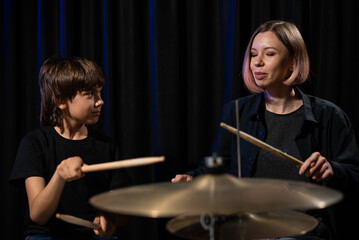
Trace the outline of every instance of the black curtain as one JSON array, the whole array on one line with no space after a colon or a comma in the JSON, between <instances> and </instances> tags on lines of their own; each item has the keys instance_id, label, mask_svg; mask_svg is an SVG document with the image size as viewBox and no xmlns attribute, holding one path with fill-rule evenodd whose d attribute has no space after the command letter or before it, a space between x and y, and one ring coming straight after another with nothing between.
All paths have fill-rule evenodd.
<instances>
[{"instance_id":1,"label":"black curtain","mask_svg":"<svg viewBox=\"0 0 359 240\"><path fill-rule=\"evenodd\" d=\"M252 33L262 22L273 19L287 20L295 23L301 31L308 48L311 64L311 73L309 81L301 87L305 92L330 100L345 110L359 137L359 116L356 111L358 82L356 74L358 49L358 38L356 33L358 22L356 17L359 7L356 0L337 1L333 0L280 0L274 1L262 0L53 0L1 0L0 35L0 67L2 114L1 120L3 128L1 135L1 188L3 192L1 212L6 221L3 232L5 239L22 239L22 217L23 205L27 204L22 190L8 184L8 179L20 140L29 131L39 126L39 92L37 78L39 68L44 60L51 56L81 56L94 60L102 66L106 73L107 81L104 91L105 108L97 127L117 140L121 150L123 159L157 155L166 156L165 163L129 169L135 184L169 181L177 173L185 172L197 166L201 158L209 154L213 138L218 127L221 108L229 100L249 94L242 84L241 69L245 48ZM166 219L136 218L130 228L129 239L177 239L165 230Z\"/></svg>"}]
</instances>

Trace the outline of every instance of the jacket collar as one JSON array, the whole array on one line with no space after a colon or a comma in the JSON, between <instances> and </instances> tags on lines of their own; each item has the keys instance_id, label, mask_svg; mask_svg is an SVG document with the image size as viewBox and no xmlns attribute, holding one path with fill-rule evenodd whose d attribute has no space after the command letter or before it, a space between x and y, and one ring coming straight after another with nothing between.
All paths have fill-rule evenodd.
<instances>
[{"instance_id":1,"label":"jacket collar","mask_svg":"<svg viewBox=\"0 0 359 240\"><path fill-rule=\"evenodd\" d=\"M299 88L295 87L295 91L301 95L303 102L304 112L303 116L303 120L306 121L312 122L316 124L318 124L318 122L315 118L313 111L311 102L308 96L309 95L304 94Z\"/></svg>"},{"instance_id":2,"label":"jacket collar","mask_svg":"<svg viewBox=\"0 0 359 240\"><path fill-rule=\"evenodd\" d=\"M312 107L311 102L308 96L304 93L297 87L294 87L294 90L298 93L299 93L303 101L304 112L303 117L303 121L307 121L315 123L313 124L318 124L318 123L314 116ZM259 93L261 94L256 94L254 98L254 103L253 107L249 113L249 117L252 118L258 118L260 115L260 113L263 108L263 104L262 104L264 97L264 93Z\"/></svg>"}]
</instances>

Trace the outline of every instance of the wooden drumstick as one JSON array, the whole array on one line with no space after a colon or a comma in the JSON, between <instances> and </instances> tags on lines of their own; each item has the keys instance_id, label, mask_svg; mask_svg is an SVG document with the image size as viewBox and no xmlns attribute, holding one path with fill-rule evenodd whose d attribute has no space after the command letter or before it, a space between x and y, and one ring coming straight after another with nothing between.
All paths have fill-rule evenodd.
<instances>
[{"instance_id":1,"label":"wooden drumstick","mask_svg":"<svg viewBox=\"0 0 359 240\"><path fill-rule=\"evenodd\" d=\"M287 154L288 153L283 152L280 150L271 146L268 144L250 135L242 131L238 131L237 129L230 126L222 122L221 121L220 126L223 128L235 134L239 134L241 138L242 138L251 143L280 157L289 162L294 164L298 166L302 166L303 162L296 158Z\"/></svg>"},{"instance_id":2,"label":"wooden drumstick","mask_svg":"<svg viewBox=\"0 0 359 240\"><path fill-rule=\"evenodd\" d=\"M146 157L133 159L116 161L112 162L103 163L95 164L84 166L81 167L82 172L88 172L99 171L116 169L121 168L133 167L147 165L165 161L165 159L164 155L160 157Z\"/></svg>"},{"instance_id":3,"label":"wooden drumstick","mask_svg":"<svg viewBox=\"0 0 359 240\"><path fill-rule=\"evenodd\" d=\"M87 220L83 219L73 216L65 214L61 214L57 213L56 216L56 218L60 219L69 223L94 229L100 229L100 225Z\"/></svg>"}]
</instances>

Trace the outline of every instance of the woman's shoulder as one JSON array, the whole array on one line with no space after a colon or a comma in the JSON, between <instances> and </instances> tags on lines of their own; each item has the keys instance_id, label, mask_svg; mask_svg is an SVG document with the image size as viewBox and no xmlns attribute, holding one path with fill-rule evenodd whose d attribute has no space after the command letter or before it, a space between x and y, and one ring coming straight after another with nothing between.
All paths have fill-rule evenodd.
<instances>
[{"instance_id":1,"label":"woman's shoulder","mask_svg":"<svg viewBox=\"0 0 359 240\"><path fill-rule=\"evenodd\" d=\"M324 99L320 97L309 95L306 96L309 98L312 107L316 109L316 110L327 111L334 111L340 113L344 113L344 112L341 107L338 106L338 105L331 101Z\"/></svg>"},{"instance_id":2,"label":"woman's shoulder","mask_svg":"<svg viewBox=\"0 0 359 240\"><path fill-rule=\"evenodd\" d=\"M260 98L261 94L251 94L246 96L245 96L235 99L232 100L228 102L224 105L225 108L232 107L234 107L237 101L239 106L240 107L247 104L256 104L257 102Z\"/></svg>"},{"instance_id":3,"label":"woman's shoulder","mask_svg":"<svg viewBox=\"0 0 359 240\"><path fill-rule=\"evenodd\" d=\"M257 111L260 105L261 100L262 98L262 94L252 94L245 96L232 100L224 105L222 111L222 113L227 113L235 111L236 103L237 101L238 103L238 107L239 109L244 111L247 112Z\"/></svg>"},{"instance_id":4,"label":"woman's shoulder","mask_svg":"<svg viewBox=\"0 0 359 240\"><path fill-rule=\"evenodd\" d=\"M314 115L318 118L325 119L339 120L341 122L350 122L348 117L347 115L342 108L333 102L316 96L308 95L307 96L310 101L310 104Z\"/></svg>"}]
</instances>

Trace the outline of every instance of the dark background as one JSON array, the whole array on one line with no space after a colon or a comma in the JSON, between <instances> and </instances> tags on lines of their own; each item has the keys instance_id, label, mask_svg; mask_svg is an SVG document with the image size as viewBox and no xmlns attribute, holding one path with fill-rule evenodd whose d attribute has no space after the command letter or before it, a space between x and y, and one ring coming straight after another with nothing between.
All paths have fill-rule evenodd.
<instances>
[{"instance_id":1,"label":"dark background","mask_svg":"<svg viewBox=\"0 0 359 240\"><path fill-rule=\"evenodd\" d=\"M0 38L1 124L1 189L2 193L1 215L4 221L1 239L22 239L22 212L24 197L21 191L8 184L8 179L19 142L27 132L39 126L39 92L37 78L39 68L45 59L51 56L82 56L93 60L103 67L107 77L104 93L105 107L97 127L117 140L124 159L158 155L165 155L165 163L129 169L136 184L169 181L174 175L195 168L203 156L208 155L219 121L221 107L229 100L250 94L242 85L241 68L245 48L252 33L263 21L278 19L294 22L301 31L307 46L311 63L310 80L301 87L305 92L330 100L342 108L348 115L358 136L359 132L358 95L358 69L359 65L358 22L359 2L355 0L338 1L334 0L249 0L67 0L0 0ZM165 230L166 219L137 218L131 229L128 239L176 239Z\"/></svg>"}]
</instances>

